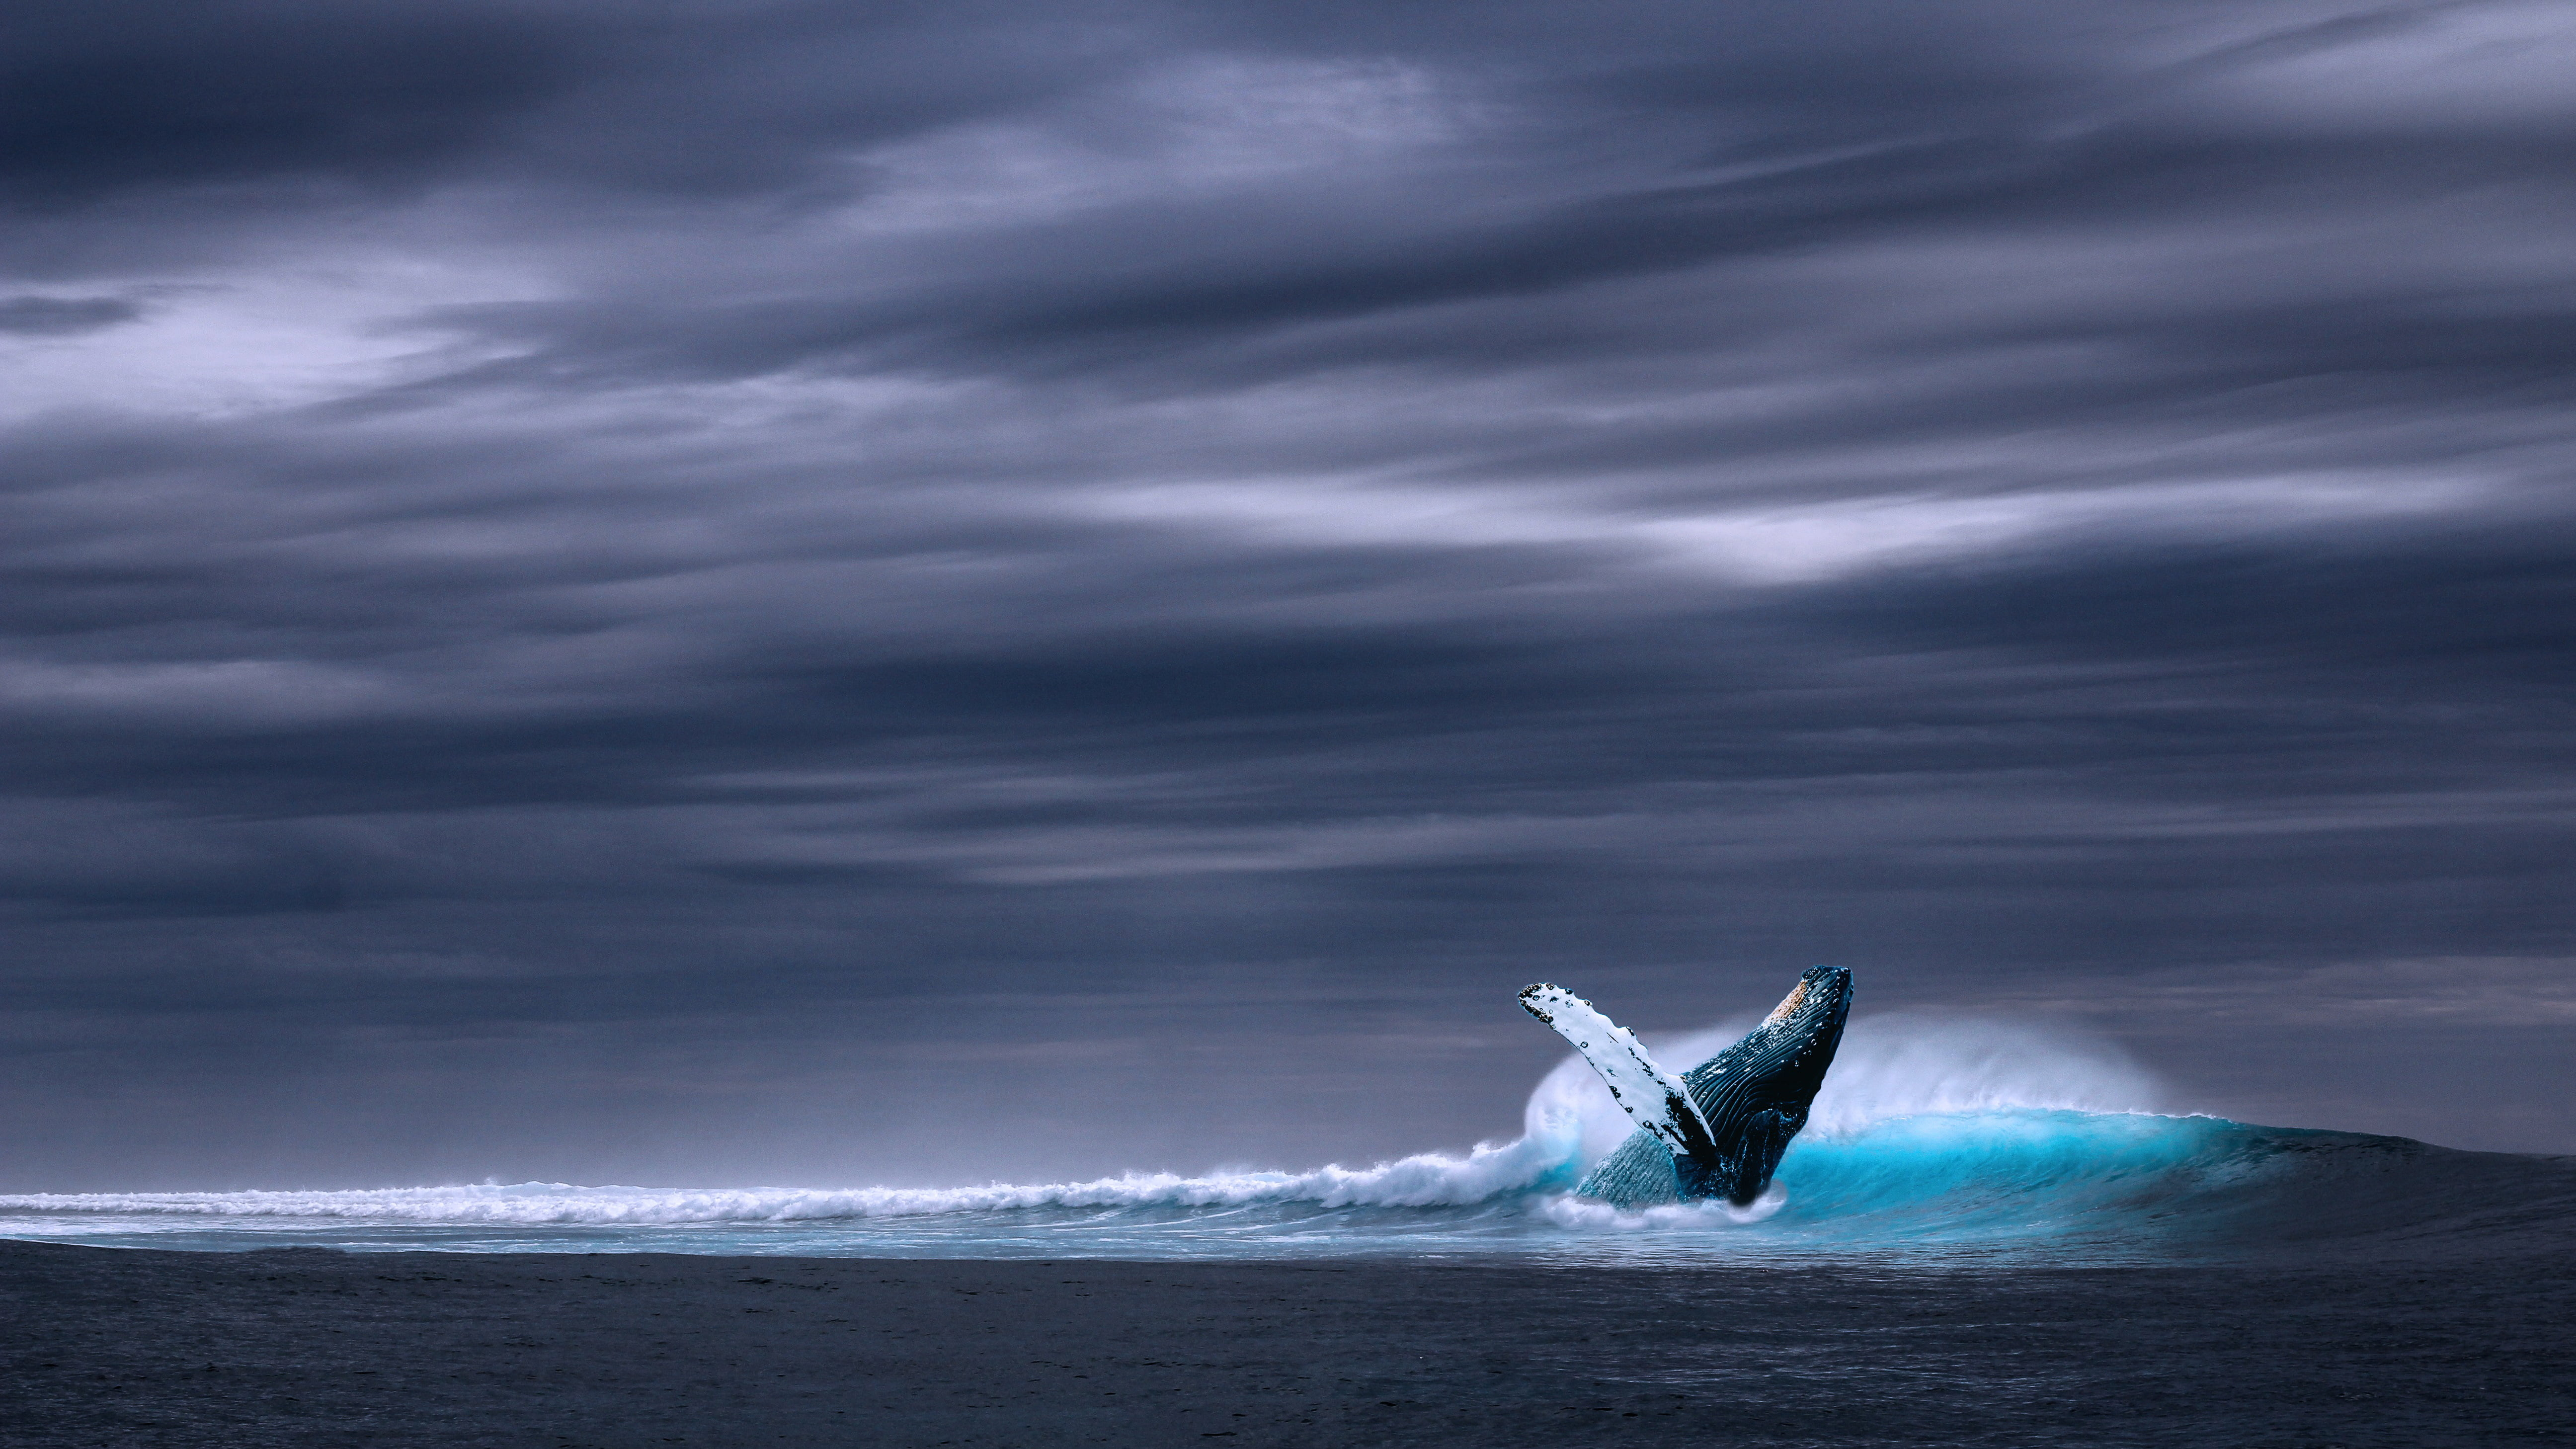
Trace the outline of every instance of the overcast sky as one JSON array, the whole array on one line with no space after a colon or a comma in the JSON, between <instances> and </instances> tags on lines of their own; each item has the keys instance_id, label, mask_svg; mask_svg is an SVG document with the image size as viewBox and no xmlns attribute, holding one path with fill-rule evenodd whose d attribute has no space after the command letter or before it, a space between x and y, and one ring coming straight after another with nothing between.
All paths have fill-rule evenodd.
<instances>
[{"instance_id":1,"label":"overcast sky","mask_svg":"<svg viewBox=\"0 0 2576 1449\"><path fill-rule=\"evenodd\" d=\"M1559 979L1650 1036L1763 1008L1807 964L1851 966L1860 1011L1974 1012L2091 1033L2164 1077L2173 1107L2501 1149L2576 1151L2576 667L2576 14L2562 4L2104 3L846 4L85 0L11 18L0 106L0 1189L334 1185L464 1179L912 1182L1365 1158L1506 1135L1560 1045L1512 1003L1524 982Z\"/></svg>"}]
</instances>

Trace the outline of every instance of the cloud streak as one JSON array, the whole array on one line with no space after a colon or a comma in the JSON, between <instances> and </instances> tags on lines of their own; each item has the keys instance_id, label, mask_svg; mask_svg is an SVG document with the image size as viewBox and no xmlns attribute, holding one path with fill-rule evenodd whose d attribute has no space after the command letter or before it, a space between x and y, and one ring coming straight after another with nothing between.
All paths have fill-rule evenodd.
<instances>
[{"instance_id":1,"label":"cloud streak","mask_svg":"<svg viewBox=\"0 0 2576 1449\"><path fill-rule=\"evenodd\" d=\"M1548 1049L1487 1009L1528 978L1578 977L1686 1026L1816 959L1854 966L1869 1004L2031 1009L2123 1036L2198 1105L2522 1148L2576 1142L2547 1080L2566 939L2570 555L2570 107L2544 78L2576 29L2530 5L2105 10L2080 23L2040 6L1552 9L693 7L204 5L98 6L38 27L0 106L0 806L11 991L40 1008L0 1057L28 1190L445 1171L642 1176L723 1144L744 1173L1094 1172L1200 1148L1123 1050L1135 1006L1265 1084L1230 1120L1228 1158L1411 1150L1501 1130ZM2433 1053L2473 1024L2512 1109L2480 1119L2477 1084L2386 1086L2335 1052L2416 1010ZM1098 1102L957 1145L965 1061L977 1082ZM524 1129L486 1111L495 1091L562 1102ZM1413 1114L1355 1118L1333 1106L1381 1090ZM319 1092L352 1105L307 1132L293 1102ZM245 1051L303 1086L244 1083Z\"/></svg>"}]
</instances>

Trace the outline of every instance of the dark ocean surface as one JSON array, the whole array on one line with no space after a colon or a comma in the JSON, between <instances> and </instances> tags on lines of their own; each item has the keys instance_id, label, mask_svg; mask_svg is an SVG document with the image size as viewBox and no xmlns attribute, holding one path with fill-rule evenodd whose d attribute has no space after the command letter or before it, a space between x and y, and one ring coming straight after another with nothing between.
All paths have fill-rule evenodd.
<instances>
[{"instance_id":1,"label":"dark ocean surface","mask_svg":"<svg viewBox=\"0 0 2576 1449\"><path fill-rule=\"evenodd\" d=\"M308 1249L215 1255L0 1243L0 1437L17 1449L69 1446L1244 1445L2501 1445L2576 1439L2576 1276L2562 1235L2527 1244L2481 1232L2474 1254L2270 1253L2223 1263L2077 1267L1882 1262L1674 1266L1345 1258L1289 1263L727 1258L707 1255L347 1254Z\"/></svg>"}]
</instances>

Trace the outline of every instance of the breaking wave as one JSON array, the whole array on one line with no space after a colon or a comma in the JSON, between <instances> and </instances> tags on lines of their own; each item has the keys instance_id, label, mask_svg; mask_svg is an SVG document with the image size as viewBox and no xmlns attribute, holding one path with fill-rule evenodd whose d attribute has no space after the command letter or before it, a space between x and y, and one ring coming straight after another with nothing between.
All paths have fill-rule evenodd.
<instances>
[{"instance_id":1,"label":"breaking wave","mask_svg":"<svg viewBox=\"0 0 2576 1449\"><path fill-rule=\"evenodd\" d=\"M1531 1093L1520 1138L1455 1155L1427 1153L1357 1169L1333 1165L1300 1172L1133 1173L1078 1182L945 1188L658 1188L532 1183L354 1190L0 1196L0 1235L176 1247L236 1247L285 1242L360 1248L663 1250L911 1256L1271 1256L1308 1252L1736 1254L2031 1249L2100 1255L2222 1243L2469 1231L2484 1210L2524 1225L2576 1221L2576 1175L2567 1160L2457 1153L2401 1139L2253 1126L2210 1117L2162 1115L2159 1085L2115 1050L2010 1024L1954 1018L1883 1016L1854 1022L1807 1131L1789 1150L1769 1195L1745 1209L1717 1202L1622 1213L1570 1190L1631 1128L1589 1070L1570 1057ZM1740 1035L1741 1024L1655 1043L1665 1060L1698 1060Z\"/></svg>"}]
</instances>

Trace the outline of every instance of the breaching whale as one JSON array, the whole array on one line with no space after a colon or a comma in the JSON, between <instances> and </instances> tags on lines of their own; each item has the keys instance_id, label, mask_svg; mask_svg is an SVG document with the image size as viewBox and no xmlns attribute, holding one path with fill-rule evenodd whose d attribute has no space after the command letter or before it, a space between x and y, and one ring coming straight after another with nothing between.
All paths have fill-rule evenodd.
<instances>
[{"instance_id":1,"label":"breaching whale","mask_svg":"<svg viewBox=\"0 0 2576 1449\"><path fill-rule=\"evenodd\" d=\"M1849 970L1820 966L1808 970L1764 1022L1731 1046L1677 1077L1657 1065L1633 1035L1563 988L1541 982L1518 993L1523 1008L1567 1038L1596 1070L1639 1129L1580 1183L1576 1192L1625 1208L1721 1198L1743 1207L1765 1191L1789 1142L1806 1123L1811 1103L1838 1048L1852 996Z\"/></svg>"}]
</instances>

